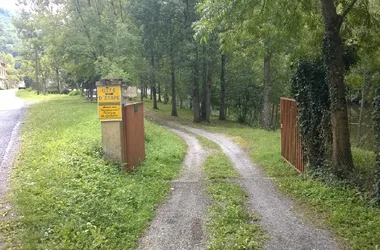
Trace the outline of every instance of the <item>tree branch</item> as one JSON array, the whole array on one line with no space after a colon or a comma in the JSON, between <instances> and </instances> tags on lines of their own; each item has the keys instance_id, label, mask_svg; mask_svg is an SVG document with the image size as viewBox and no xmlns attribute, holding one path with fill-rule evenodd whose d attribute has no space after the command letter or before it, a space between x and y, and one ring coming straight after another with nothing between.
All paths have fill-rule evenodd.
<instances>
[{"instance_id":1,"label":"tree branch","mask_svg":"<svg viewBox=\"0 0 380 250\"><path fill-rule=\"evenodd\" d=\"M358 0L352 0L350 4L348 6L344 11L341 16L343 20L345 17L353 7L357 1Z\"/></svg>"},{"instance_id":2,"label":"tree branch","mask_svg":"<svg viewBox=\"0 0 380 250\"><path fill-rule=\"evenodd\" d=\"M262 4L262 7L260 13L261 15L264 11L264 9L266 4L266 0L264 0Z\"/></svg>"}]
</instances>

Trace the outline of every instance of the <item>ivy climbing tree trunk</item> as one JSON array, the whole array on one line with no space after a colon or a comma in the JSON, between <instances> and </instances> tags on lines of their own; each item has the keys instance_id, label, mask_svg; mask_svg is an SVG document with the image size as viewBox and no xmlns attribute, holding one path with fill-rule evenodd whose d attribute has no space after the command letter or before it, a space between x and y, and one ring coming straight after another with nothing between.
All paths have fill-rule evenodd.
<instances>
[{"instance_id":1,"label":"ivy climbing tree trunk","mask_svg":"<svg viewBox=\"0 0 380 250\"><path fill-rule=\"evenodd\" d=\"M226 86L225 71L226 61L226 57L223 53L221 56L221 67L220 86L220 105L219 116L219 120L226 120L226 112L225 108L226 108L225 98L226 94Z\"/></svg>"},{"instance_id":2,"label":"ivy climbing tree trunk","mask_svg":"<svg viewBox=\"0 0 380 250\"><path fill-rule=\"evenodd\" d=\"M348 116L345 92L344 75L343 46L340 34L340 30L344 17L352 7L356 0L353 0L346 10L344 11L342 15L338 15L334 4L334 0L321 0L322 8L322 13L325 31L324 30L323 51L324 61L327 72L327 79L330 87L331 109L331 119L333 138L333 152L332 161L335 172L342 178L347 177L352 171L354 167L353 163L350 140L350 136L348 124Z\"/></svg>"},{"instance_id":3,"label":"ivy climbing tree trunk","mask_svg":"<svg viewBox=\"0 0 380 250\"><path fill-rule=\"evenodd\" d=\"M368 80L368 76L366 72L364 75L364 81L362 82L361 97L361 101L359 115L358 125L357 134L357 140L360 144L361 142L361 131L362 127L363 113L364 107L365 89L366 83Z\"/></svg>"},{"instance_id":4,"label":"ivy climbing tree trunk","mask_svg":"<svg viewBox=\"0 0 380 250\"><path fill-rule=\"evenodd\" d=\"M373 103L374 112L373 113L373 119L374 125L373 129L375 136L375 148L376 158L375 177L374 190L374 194L378 199L380 204L380 87L379 87L376 92L376 96Z\"/></svg>"},{"instance_id":5,"label":"ivy climbing tree trunk","mask_svg":"<svg viewBox=\"0 0 380 250\"><path fill-rule=\"evenodd\" d=\"M266 56L264 58L264 81L263 102L263 111L262 113L263 125L265 129L269 129L270 127L270 115L271 117L270 108L269 96L271 85L271 59L272 55L269 51Z\"/></svg>"}]
</instances>

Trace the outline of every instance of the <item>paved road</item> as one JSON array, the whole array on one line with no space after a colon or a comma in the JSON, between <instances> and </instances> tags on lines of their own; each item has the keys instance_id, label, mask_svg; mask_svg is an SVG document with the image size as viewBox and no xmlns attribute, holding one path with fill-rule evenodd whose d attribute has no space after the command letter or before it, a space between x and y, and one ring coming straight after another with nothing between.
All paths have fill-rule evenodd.
<instances>
[{"instance_id":1,"label":"paved road","mask_svg":"<svg viewBox=\"0 0 380 250\"><path fill-rule=\"evenodd\" d=\"M0 200L3 196L7 187L9 171L13 163L14 158L18 150L20 142L19 133L20 126L26 106L26 103L15 95L16 90L0 90Z\"/></svg>"}]
</instances>

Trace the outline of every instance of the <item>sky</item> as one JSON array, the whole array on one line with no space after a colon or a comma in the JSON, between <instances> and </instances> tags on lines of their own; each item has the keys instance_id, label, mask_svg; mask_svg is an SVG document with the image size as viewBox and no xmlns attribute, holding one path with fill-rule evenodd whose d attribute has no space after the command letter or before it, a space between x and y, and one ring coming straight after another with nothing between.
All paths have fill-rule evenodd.
<instances>
[{"instance_id":1,"label":"sky","mask_svg":"<svg viewBox=\"0 0 380 250\"><path fill-rule=\"evenodd\" d=\"M16 6L15 8L15 1L17 0L0 0L0 8L1 8L9 10L15 10Z\"/></svg>"}]
</instances>

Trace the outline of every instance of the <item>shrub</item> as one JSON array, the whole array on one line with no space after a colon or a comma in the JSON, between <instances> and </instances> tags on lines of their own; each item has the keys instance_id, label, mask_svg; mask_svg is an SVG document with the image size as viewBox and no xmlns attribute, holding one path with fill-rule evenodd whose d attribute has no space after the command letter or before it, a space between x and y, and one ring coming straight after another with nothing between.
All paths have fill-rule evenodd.
<instances>
[{"instance_id":1,"label":"shrub","mask_svg":"<svg viewBox=\"0 0 380 250\"><path fill-rule=\"evenodd\" d=\"M330 108L329 89L325 79L326 75L325 69L321 60L303 60L298 63L296 71L292 79L292 92L295 99L296 99L298 111L298 121L304 154L306 159L313 170L322 170L326 164L327 152L332 139L330 117Z\"/></svg>"},{"instance_id":2,"label":"shrub","mask_svg":"<svg viewBox=\"0 0 380 250\"><path fill-rule=\"evenodd\" d=\"M375 146L376 160L375 175L374 194L377 198L379 202L380 200L380 87L379 87L376 92L376 96L373 103L374 112L373 113L374 128L373 128L375 136Z\"/></svg>"},{"instance_id":3,"label":"shrub","mask_svg":"<svg viewBox=\"0 0 380 250\"><path fill-rule=\"evenodd\" d=\"M72 91L67 95L72 96L77 96L81 95L81 91L79 90L74 90Z\"/></svg>"}]
</instances>

